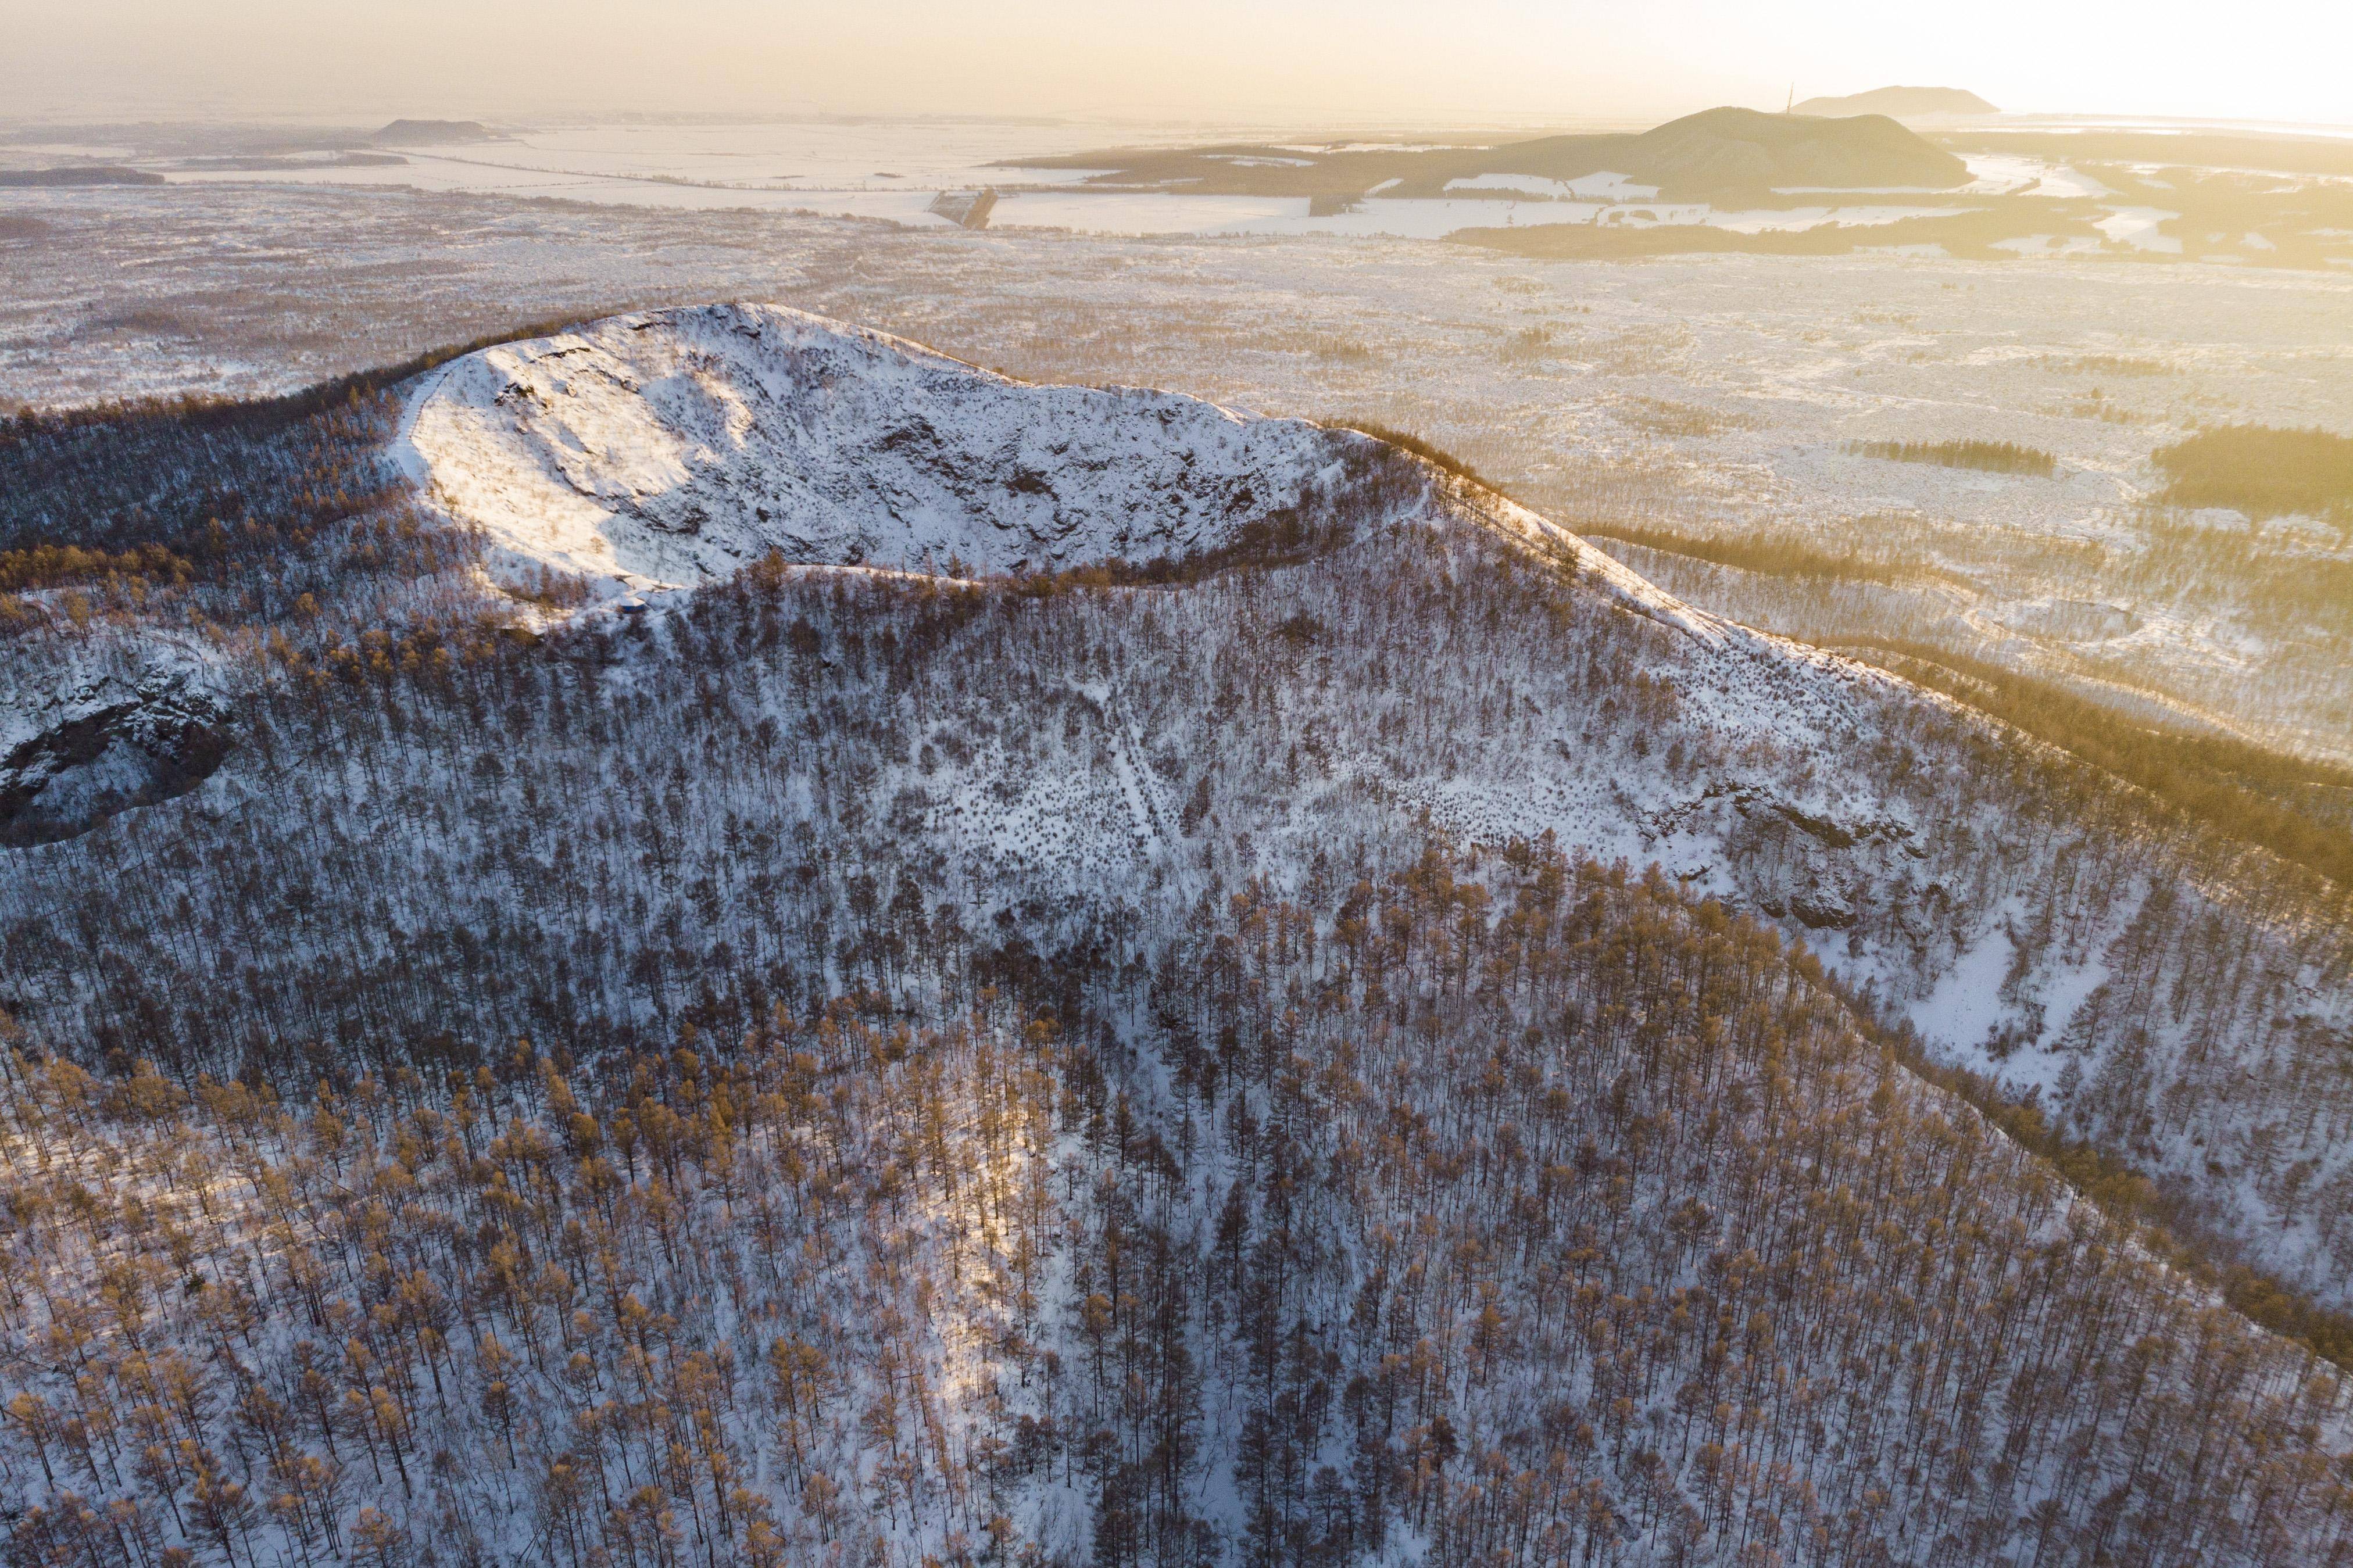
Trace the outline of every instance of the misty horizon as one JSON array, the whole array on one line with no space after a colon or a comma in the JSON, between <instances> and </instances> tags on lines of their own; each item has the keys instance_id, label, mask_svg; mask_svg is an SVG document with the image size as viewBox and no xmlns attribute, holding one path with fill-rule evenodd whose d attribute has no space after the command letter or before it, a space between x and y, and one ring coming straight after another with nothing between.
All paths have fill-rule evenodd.
<instances>
[{"instance_id":1,"label":"misty horizon","mask_svg":"<svg viewBox=\"0 0 2353 1568\"><path fill-rule=\"evenodd\" d=\"M12 0L1 6L0 98L17 117L64 119L398 115L528 118L587 111L1026 114L1223 123L1582 124L1655 121L1725 102L1760 109L1894 84L1970 88L2010 112L2297 123L2353 122L2353 104L2333 63L2353 54L2353 19L2343 10L2271 0L2236 8L2225 31L2202 5L2145 7L2122 26L2106 6L2000 0L1955 17L1831 0L1793 8L1683 0L1634 15L1493 0L1436 15L1416 6L1315 3L1274 10L1214 0L1184 13L1053 3L983 11L926 3L861 9L704 0L667 7L652 26L619 0L490 8L418 0L332 16L279 0L231 0L198 9L125 0L65 9Z\"/></svg>"}]
</instances>

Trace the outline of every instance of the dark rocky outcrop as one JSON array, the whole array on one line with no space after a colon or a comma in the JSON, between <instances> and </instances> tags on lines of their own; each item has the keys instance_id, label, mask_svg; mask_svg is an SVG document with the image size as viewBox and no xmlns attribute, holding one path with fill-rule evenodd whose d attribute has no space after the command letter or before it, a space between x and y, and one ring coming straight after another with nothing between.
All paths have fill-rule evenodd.
<instances>
[{"instance_id":1,"label":"dark rocky outcrop","mask_svg":"<svg viewBox=\"0 0 2353 1568\"><path fill-rule=\"evenodd\" d=\"M225 712L212 695L184 681L155 681L134 686L111 681L60 708L38 731L15 744L0 761L0 847L23 847L74 837L123 811L174 798L196 787L217 768L228 751Z\"/></svg>"}]
</instances>

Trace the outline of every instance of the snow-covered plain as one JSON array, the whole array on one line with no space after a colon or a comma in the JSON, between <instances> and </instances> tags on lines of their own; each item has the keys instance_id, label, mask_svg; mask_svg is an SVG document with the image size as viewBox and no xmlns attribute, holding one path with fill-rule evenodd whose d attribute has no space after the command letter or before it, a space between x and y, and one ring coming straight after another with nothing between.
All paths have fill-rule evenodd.
<instances>
[{"instance_id":1,"label":"snow-covered plain","mask_svg":"<svg viewBox=\"0 0 2353 1568\"><path fill-rule=\"evenodd\" d=\"M955 226L930 208L940 190L994 184L1003 191L989 226L1058 230L1108 237L1278 235L1440 239L1466 229L1592 223L1607 215L1668 222L1714 222L1738 232L1879 223L1955 209L1862 206L1712 213L1704 204L1656 204L1653 190L1620 184L1620 176L1596 176L1602 183L1573 200L1509 198L1529 182L1480 186L1496 194L1451 199L1374 197L1339 214L1312 215L1307 198L1075 189L1071 174L989 169L965 170L941 185L869 182L836 186L793 182L754 186L489 163L470 157L414 157L408 165L288 169L259 174L224 170L174 171L174 183L275 183L389 188L695 212L743 211L885 221L913 228Z\"/></svg>"},{"instance_id":2,"label":"snow-covered plain","mask_svg":"<svg viewBox=\"0 0 2353 1568\"><path fill-rule=\"evenodd\" d=\"M1026 168L1018 160L1061 155L1115 141L1125 146L1198 142L1198 126L884 121L852 124L815 121L718 125L588 124L523 130L492 142L401 148L402 164L232 170L150 160L174 183L230 182L328 184L693 211L741 210L887 221L917 228L946 226L929 205L941 190L994 185L1006 194L991 223L1106 236L1324 235L1438 239L1467 228L1593 222L1620 205L1638 204L1644 221L1709 222L1741 233L1890 222L1915 212L1888 205L1808 206L1778 213L1710 212L1705 204L1657 205L1658 189L1608 172L1565 181L1494 174L1449 182L1461 199L1370 200L1345 213L1311 216L1305 199L1082 189L1088 171ZM2013 190L2034 177L2010 178L2012 164L2042 164L1996 155L1971 191ZM1237 166L1304 165L1304 160L1230 154ZM2049 195L2065 194L2066 170L2048 169Z\"/></svg>"},{"instance_id":3,"label":"snow-covered plain","mask_svg":"<svg viewBox=\"0 0 2353 1568\"><path fill-rule=\"evenodd\" d=\"M1082 173L1025 169L1019 158L1063 156L1114 142L1124 145L1182 144L1201 135L1196 125L941 118L860 118L733 121L729 123L557 122L522 127L490 142L397 147L406 165L335 170L358 184L417 182L427 189L504 190L525 175L563 175L606 190L631 182L655 182L679 190L697 185L754 193L789 189L828 194L921 190L927 196L941 187L991 184L1003 187L1069 184ZM314 170L269 170L245 173L242 178L275 181L311 179ZM169 179L207 177L201 170L157 163Z\"/></svg>"}]
</instances>

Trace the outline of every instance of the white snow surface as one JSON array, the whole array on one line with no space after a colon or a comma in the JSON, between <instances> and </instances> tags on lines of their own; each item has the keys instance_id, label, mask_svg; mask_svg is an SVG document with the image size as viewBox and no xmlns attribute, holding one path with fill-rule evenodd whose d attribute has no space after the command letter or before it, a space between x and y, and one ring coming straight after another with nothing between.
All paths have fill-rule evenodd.
<instances>
[{"instance_id":1,"label":"white snow surface","mask_svg":"<svg viewBox=\"0 0 2353 1568\"><path fill-rule=\"evenodd\" d=\"M772 305L722 305L623 316L468 355L421 381L412 394L398 456L440 507L486 535L493 574L525 563L588 578L605 597L723 577L774 551L796 563L1001 572L1180 555L1221 545L1244 527L1295 503L1347 440L1306 422L1257 417L1179 395L1131 389L1025 385L903 341Z\"/></svg>"},{"instance_id":2,"label":"white snow surface","mask_svg":"<svg viewBox=\"0 0 2353 1568\"><path fill-rule=\"evenodd\" d=\"M2140 250L2178 254L2183 249L2180 238L2161 234L2162 224L2179 218L2179 213L2146 206L2115 206L2108 209L2109 216L2094 223L2113 242Z\"/></svg>"}]
</instances>

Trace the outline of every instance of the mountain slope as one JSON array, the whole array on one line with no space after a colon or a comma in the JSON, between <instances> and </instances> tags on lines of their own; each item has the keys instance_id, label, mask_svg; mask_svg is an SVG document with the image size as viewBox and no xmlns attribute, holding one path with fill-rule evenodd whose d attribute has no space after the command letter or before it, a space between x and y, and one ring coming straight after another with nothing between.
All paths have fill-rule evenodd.
<instances>
[{"instance_id":1,"label":"mountain slope","mask_svg":"<svg viewBox=\"0 0 2353 1568\"><path fill-rule=\"evenodd\" d=\"M1762 1540L1786 1563L2322 1562L2348 1546L2342 1395L2298 1354L2210 1307L1973 1115L1909 1079L1770 934L1648 882L1517 844L1498 856L1358 861L1331 924L1258 884L1198 904L1158 965L1130 973L1113 951L959 955L893 893L892 926L910 939L880 999L765 1008L743 1029L680 1030L675 1048L577 1062L522 1045L479 1061L421 1050L388 1075L331 1081L299 1110L244 1088L14 1066L0 1087L15 1268L46 1285L6 1353L18 1560L60 1561L111 1530L246 1554L355 1546L376 1561L597 1563L881 1561L1454 1563L1539 1548L1548 1561L1746 1563ZM792 606L751 602L705 619L754 625ZM67 1219L121 1213L119 1232Z\"/></svg>"},{"instance_id":2,"label":"mountain slope","mask_svg":"<svg viewBox=\"0 0 2353 1568\"><path fill-rule=\"evenodd\" d=\"M1633 136L1567 136L1531 141L1462 157L1448 178L1504 172L1567 180L1608 169L1658 186L1671 199L1736 198L1783 188L1955 187L1969 178L1959 158L1928 143L1894 121L1879 114L1831 121L1765 114L1735 107L1696 113Z\"/></svg>"},{"instance_id":3,"label":"mountain slope","mask_svg":"<svg viewBox=\"0 0 2353 1568\"><path fill-rule=\"evenodd\" d=\"M1038 943L1070 942L1090 918L1153 923L1133 905L1203 875L1297 880L1334 813L1396 812L1470 841L1535 838L1666 869L1802 939L1945 1061L2007 1079L2062 1127L2164 1178L2179 1215L2217 1248L2337 1303L2353 1300L2353 1087L2341 1060L2353 962L2343 891L2157 812L2130 792L1889 677L1727 625L1680 605L1539 518L1363 438L1165 399L1022 387L874 339L766 312L787 330L734 371L759 396L801 396L795 368L885 359L892 374L807 398L860 451L892 441L886 384L915 389L941 451L1038 424L1070 447L1118 458L1063 483L1103 503L1060 539L1082 562L1118 539L1165 551L1150 574L1097 576L1067 635L1118 653L1089 660L964 620L946 643L895 616L836 645L818 607L798 614L789 650L763 642L709 692L666 658L628 658L605 616L560 639L598 725L591 746L546 723L502 632L467 626L451 572L463 558L410 519L332 547L358 596L304 611L292 590L330 577L282 567L203 610L215 626L276 595L269 658L241 655L237 749L188 800L20 857L0 891L0 998L58 1047L94 1034L128 1054L231 1072L247 1037L347 1039L389 973L401 973L403 1027L494 1037L591 1026L629 1040L670 1016L657 953L689 952L720 997L765 986L728 846L750 831L786 844L808 814L847 813L834 861L868 856L882 822L965 879L972 919L1015 915ZM1026 531L990 521L1001 466L961 515L952 494L917 510L847 467L781 474L762 454L797 435L690 447L663 408L604 410L689 457L632 475L628 513L548 478L577 437L445 392L514 382L491 350L411 397L463 413L486 468L572 496L629 549L649 540L698 572L721 566L640 522L691 503L720 511L740 456L752 480L818 494L814 552L875 546L980 561ZM538 889L591 850L647 837L710 893L640 889L659 942ZM485 929L564 985L486 996L414 967L421 952L472 949ZM432 472L459 521L543 551L529 508L464 510L512 492L459 467ZM828 671L882 664L939 686L911 713L882 686L816 701L802 666L814 647ZM1274 451L1273 495L1308 479L1280 529L1198 497L1239 493L1239 451ZM129 911L121 863L190 855L169 913ZM1002 735L997 702L1063 714L1053 769ZM876 750L823 756L824 798L767 782L808 741L848 743ZM727 714L687 767L668 728L687 713ZM225 1037L172 996L215 995L247 1022ZM733 310L658 319L749 344ZM666 766L685 817L659 826L646 782ZM331 884L289 830L336 843ZM608 849L613 886L641 884L638 853ZM355 923L332 914L355 875L372 912ZM396 591L349 565L409 560ZM815 921L839 889L758 922ZM1136 471L1209 477L1192 488L1131 485ZM1157 455L1134 435L1136 410L1170 437ZM60 624L61 673L92 657ZM382 719L346 711L386 679ZM1058 580L988 589L1026 604ZM789 589L815 607L822 575Z\"/></svg>"},{"instance_id":4,"label":"mountain slope","mask_svg":"<svg viewBox=\"0 0 2353 1568\"><path fill-rule=\"evenodd\" d=\"M0 1439L17 1537L55 1556L119 1528L265 1557L347 1534L468 1560L1035 1560L1458 1561L1525 1540L1567 1559L1815 1562L2321 1561L2345 1545L2346 1397L2305 1351L2254 1331L1948 1095L1917 1079L1886 1023L1917 1022L1934 1056L2030 1078L2067 1126L2155 1170L2204 1233L2335 1300L2348 1278L2346 940L2337 896L2154 813L2127 791L1900 680L1694 613L1534 515L1377 441L1166 399L1026 387L785 311L725 310L633 318L459 363L409 393L409 447L443 505L289 529L272 559L106 598L77 625L47 579L9 612L19 654L149 648L167 626L211 639L233 747L198 788L0 856L0 995L23 1029L5 1098L12 1279L71 1286L15 1296L0 1376L32 1398ZM694 504L782 550L635 616L564 609L523 486L583 510L583 532L715 578L732 557L646 524ZM1056 483L1071 570L957 581L905 567L1044 534L1001 466L1034 429L1092 461ZM498 527L532 615L473 582L474 552ZM1238 452L1271 453L1267 511L1201 504L1250 480ZM290 489L368 495L360 473L296 472ZM744 522L736 479L803 510ZM193 1390L177 1416L140 1383Z\"/></svg>"},{"instance_id":5,"label":"mountain slope","mask_svg":"<svg viewBox=\"0 0 2353 1568\"><path fill-rule=\"evenodd\" d=\"M1222 878L1303 876L1317 824L1284 757L1315 757L1324 785L1476 841L1517 835L1666 868L1804 939L1947 1062L2007 1078L2064 1128L2158 1173L2209 1242L2338 1302L2353 1279L2353 1088L2338 1058L2349 1021L2344 892L2158 813L2130 793L1892 679L1693 612L1538 518L1354 434L1247 418L1184 399L1018 385L878 338L779 312L723 309L597 324L559 362L601 362L600 342L656 342L636 405L618 369L551 382L543 345L470 355L411 394L408 448L459 524L512 541L501 570L560 608L547 518L576 506L584 541L663 552L681 581L734 559L717 541L647 525L692 510L828 559L871 550L884 564L997 560L1044 538L1085 563L1120 547L1151 555L1152 572L1089 610L1090 637L1124 649L1124 676L1075 667L1046 696L1080 702L1075 770L1037 775L1023 752L962 741L928 769L899 747L854 769L873 801L849 822L855 838L890 805L988 891L989 910L1100 910L1170 882L1166 856L1208 855ZM943 718L815 708L765 645L713 693L681 691L660 659L589 679L593 708L658 689L664 710L587 751L512 713L491 724L411 691L513 657L459 572L480 543L396 512L323 530L303 511L291 533L325 555L150 602L126 592L114 626L178 615L235 643L216 703L243 710L227 765L183 805L23 856L0 890L0 996L59 1044L98 1030L130 1053L231 1071L239 1052L166 997L217 993L227 963L252 1029L333 1039L409 941L469 942L485 921L514 942L576 949L585 918L531 886L627 823L681 854L723 856L713 824L760 822L782 843L808 797L737 799L735 780L772 771L780 736L856 725L995 735L987 683L930 699ZM596 1021L628 1038L664 1013L638 937L607 932L575 998L450 996L429 973L402 982L491 1037ZM275 815L350 804L324 831L437 805L383 792L385 776L472 801L483 823L372 828L353 846L375 913L343 923ZM613 786L674 752L664 712L721 703L738 724L700 737L723 776L686 769L675 789L702 802L671 838ZM176 921L248 933L233 950L122 910L118 861L218 841L175 887ZM663 942L730 954L714 986L745 988L738 907L684 907ZM100 655L61 617L22 666L27 713ZM347 728L340 696L390 677L403 692L397 733L447 736L437 752ZM1053 504L1000 482L1028 442L1088 457ZM560 805L466 782L500 755L565 784ZM469 858L512 811L527 813L537 872ZM1206 847L1167 828L1198 791L1210 811L1231 773L1240 804ZM1575 637L1509 586L1527 572L1574 580ZM1064 654L985 638L956 656L980 669L1065 668ZM111 664L134 684L158 677L155 637L134 633ZM1238 584L1289 600L1288 635L1271 642ZM1226 731L1240 689L1271 681L1261 730ZM786 463L821 428L867 459ZM378 481L307 475L299 496L368 495ZM760 519L735 483L802 508ZM739 428L752 400L794 414Z\"/></svg>"}]
</instances>

